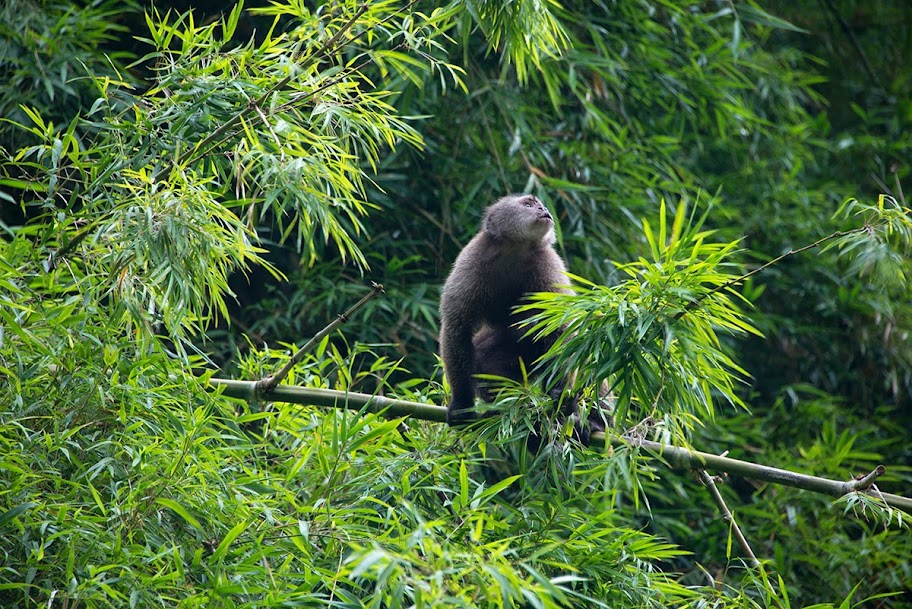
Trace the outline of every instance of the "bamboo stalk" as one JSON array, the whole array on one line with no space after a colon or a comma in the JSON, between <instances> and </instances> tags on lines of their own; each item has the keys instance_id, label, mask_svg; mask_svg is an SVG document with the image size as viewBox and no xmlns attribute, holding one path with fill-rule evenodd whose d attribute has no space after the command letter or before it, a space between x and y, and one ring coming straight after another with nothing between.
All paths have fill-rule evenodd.
<instances>
[{"instance_id":1,"label":"bamboo stalk","mask_svg":"<svg viewBox=\"0 0 912 609\"><path fill-rule=\"evenodd\" d=\"M629 437L615 437L610 441L613 445L645 448L673 468L688 469L711 469L750 479L793 487L838 497L851 492L864 492L880 498L890 506L912 512L912 499L894 494L867 491L873 472L861 480L837 481L687 449ZM279 386L267 392L258 387L257 382L216 378L210 378L209 383L223 395L248 401L271 401L345 409L358 411L363 409L392 418L406 416L436 422L446 422L446 408L439 406L359 393L291 386ZM604 447L606 439L605 433L597 432L592 434L592 447ZM874 471L879 475L884 472L880 468Z\"/></svg>"}]
</instances>

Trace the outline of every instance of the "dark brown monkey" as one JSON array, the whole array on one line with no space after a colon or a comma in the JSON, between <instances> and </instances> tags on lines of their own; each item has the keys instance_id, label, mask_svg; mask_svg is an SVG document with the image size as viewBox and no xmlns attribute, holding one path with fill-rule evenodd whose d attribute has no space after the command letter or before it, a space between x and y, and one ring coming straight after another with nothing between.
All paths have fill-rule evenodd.
<instances>
[{"instance_id":1,"label":"dark brown monkey","mask_svg":"<svg viewBox=\"0 0 912 609\"><path fill-rule=\"evenodd\" d=\"M558 336L524 337L525 329L516 326L528 316L512 311L531 292L564 291L569 283L564 263L553 247L555 239L553 218L541 201L532 195L510 195L500 199L485 211L480 231L459 254L445 283L440 305L441 321L441 354L452 394L447 407L447 423L452 426L468 423L475 419L473 404L476 395L486 401L491 400L487 390L477 384L474 374L489 374L521 381L521 360L529 370L552 345ZM563 414L575 414L576 401L567 399Z\"/></svg>"}]
</instances>

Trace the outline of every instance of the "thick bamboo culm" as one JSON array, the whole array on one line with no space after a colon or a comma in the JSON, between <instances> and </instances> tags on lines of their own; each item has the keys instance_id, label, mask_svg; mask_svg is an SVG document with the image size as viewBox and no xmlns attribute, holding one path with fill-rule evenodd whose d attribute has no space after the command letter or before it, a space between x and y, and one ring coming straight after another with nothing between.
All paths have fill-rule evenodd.
<instances>
[{"instance_id":1,"label":"thick bamboo culm","mask_svg":"<svg viewBox=\"0 0 912 609\"><path fill-rule=\"evenodd\" d=\"M258 388L257 382L213 378L208 381L225 396L251 401L270 401L354 410L359 411L363 409L392 418L405 416L436 422L446 422L446 409L440 406L350 392L290 386L279 386L265 392ZM870 484L870 480L884 473L883 465L861 480L837 481L696 451L647 441L620 436L612 438L611 443L618 445L635 445L654 453L673 467L691 469L706 469L760 481L795 487L838 497L854 491L865 490ZM873 492L872 496L880 498L891 506L908 511L912 510L912 499L887 493ZM592 447L605 447L606 436L602 433L593 433Z\"/></svg>"}]
</instances>

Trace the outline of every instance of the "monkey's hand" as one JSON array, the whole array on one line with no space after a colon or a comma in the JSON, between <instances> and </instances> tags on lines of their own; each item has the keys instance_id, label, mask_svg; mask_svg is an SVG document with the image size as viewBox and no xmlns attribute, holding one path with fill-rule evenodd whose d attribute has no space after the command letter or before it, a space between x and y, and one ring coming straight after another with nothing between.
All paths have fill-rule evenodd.
<instances>
[{"instance_id":1,"label":"monkey's hand","mask_svg":"<svg viewBox=\"0 0 912 609\"><path fill-rule=\"evenodd\" d=\"M591 429L588 421L580 417L579 413L573 413L570 417L573 424L573 437L585 447L589 447L591 442Z\"/></svg>"},{"instance_id":2,"label":"monkey's hand","mask_svg":"<svg viewBox=\"0 0 912 609\"><path fill-rule=\"evenodd\" d=\"M447 407L447 416L446 421L449 427L462 427L472 423L478 419L478 414L475 412L471 403L467 405L451 402Z\"/></svg>"}]
</instances>

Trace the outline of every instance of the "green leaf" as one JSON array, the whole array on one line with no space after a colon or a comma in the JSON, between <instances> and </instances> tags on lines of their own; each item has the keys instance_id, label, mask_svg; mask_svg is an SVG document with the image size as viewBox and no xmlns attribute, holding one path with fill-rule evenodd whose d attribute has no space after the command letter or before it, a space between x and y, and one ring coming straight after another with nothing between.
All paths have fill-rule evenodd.
<instances>
[{"instance_id":1,"label":"green leaf","mask_svg":"<svg viewBox=\"0 0 912 609\"><path fill-rule=\"evenodd\" d=\"M800 33L809 33L805 30L800 28L781 18L775 16L765 11L753 2L748 3L739 3L737 6L737 13L742 20L778 29Z\"/></svg>"},{"instance_id":2,"label":"green leaf","mask_svg":"<svg viewBox=\"0 0 912 609\"><path fill-rule=\"evenodd\" d=\"M27 502L16 506L8 510L2 514L0 514L0 526L4 525L21 514L38 505L36 502Z\"/></svg>"},{"instance_id":3,"label":"green leaf","mask_svg":"<svg viewBox=\"0 0 912 609\"><path fill-rule=\"evenodd\" d=\"M180 516L182 519L193 527L198 530L203 531L203 528L199 521L185 508L178 502L168 498L160 498L156 499L156 503L170 509Z\"/></svg>"},{"instance_id":4,"label":"green leaf","mask_svg":"<svg viewBox=\"0 0 912 609\"><path fill-rule=\"evenodd\" d=\"M212 558L212 562L220 562L224 557L237 537L249 527L251 523L247 521L241 521L236 524L226 535L213 553Z\"/></svg>"}]
</instances>

